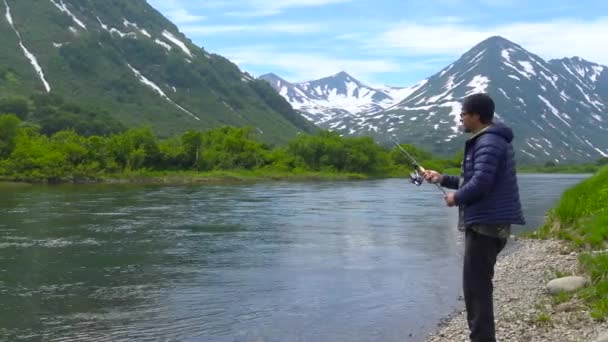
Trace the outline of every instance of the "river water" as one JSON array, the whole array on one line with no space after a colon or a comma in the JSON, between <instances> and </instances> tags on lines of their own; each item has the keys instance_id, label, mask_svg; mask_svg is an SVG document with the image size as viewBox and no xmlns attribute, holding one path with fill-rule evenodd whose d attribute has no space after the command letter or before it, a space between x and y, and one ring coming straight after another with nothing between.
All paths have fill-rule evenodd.
<instances>
[{"instance_id":1,"label":"river water","mask_svg":"<svg viewBox=\"0 0 608 342\"><path fill-rule=\"evenodd\" d=\"M138 186L104 185L58 186L0 185L0 337L6 340L91 341L422 341L443 317L459 305L462 235L456 230L457 210L445 207L441 193L428 183L419 188L401 179L345 182L285 182L216 186ZM528 226L515 228L516 232L533 229L542 223L546 211L554 205L564 189L580 181L585 175L521 175L519 181Z\"/></svg>"}]
</instances>

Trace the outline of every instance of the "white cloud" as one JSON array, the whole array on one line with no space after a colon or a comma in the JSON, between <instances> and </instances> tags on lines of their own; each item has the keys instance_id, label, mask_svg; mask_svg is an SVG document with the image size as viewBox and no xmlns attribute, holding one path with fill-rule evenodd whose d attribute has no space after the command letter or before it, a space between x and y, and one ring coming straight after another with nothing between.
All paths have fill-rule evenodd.
<instances>
[{"instance_id":1,"label":"white cloud","mask_svg":"<svg viewBox=\"0 0 608 342\"><path fill-rule=\"evenodd\" d=\"M185 24L202 21L206 19L206 17L192 14L184 9L174 9L176 10L169 11L167 15L175 24Z\"/></svg>"},{"instance_id":2,"label":"white cloud","mask_svg":"<svg viewBox=\"0 0 608 342\"><path fill-rule=\"evenodd\" d=\"M605 44L608 30L608 16L595 20L560 20L543 23L520 23L498 28L497 33L521 45L528 50L539 55L544 58L559 58L577 55L592 61L608 65L608 44Z\"/></svg>"},{"instance_id":3,"label":"white cloud","mask_svg":"<svg viewBox=\"0 0 608 342\"><path fill-rule=\"evenodd\" d=\"M302 34L318 32L325 28L324 24L314 23L298 23L276 22L270 22L272 23L254 24L230 25L182 25L181 28L183 32L193 35L209 35L223 33L239 33L254 32L258 35L263 35L271 33L294 34Z\"/></svg>"},{"instance_id":4,"label":"white cloud","mask_svg":"<svg viewBox=\"0 0 608 342\"><path fill-rule=\"evenodd\" d=\"M408 22L402 22L394 25L374 38L370 44L369 48L388 49L403 56L412 55L440 55L457 56L463 53L484 39L494 35L500 35L520 45L531 52L535 53L546 59L577 55L598 63L608 64L608 44L600 44L606 40L605 32L608 32L608 16L593 20L567 19L552 20L544 22L514 23L497 26L477 27L451 23L437 25Z\"/></svg>"},{"instance_id":5,"label":"white cloud","mask_svg":"<svg viewBox=\"0 0 608 342\"><path fill-rule=\"evenodd\" d=\"M227 12L226 14L230 16L237 17L247 18L260 17L270 16L275 15L281 13L281 11L276 9L266 8L257 8L259 9L254 9L246 11L235 11Z\"/></svg>"},{"instance_id":6,"label":"white cloud","mask_svg":"<svg viewBox=\"0 0 608 342\"><path fill-rule=\"evenodd\" d=\"M147 0L155 7L167 11L175 11L177 10L187 12L185 9L219 9L224 8L223 13L229 15L243 17L254 17L269 16L279 14L290 8L309 7L316 7L335 4L351 2L357 0L279 0L275 1L261 0L235 0L231 1L221 0L208 0L200 3L181 0ZM229 8L234 10L228 10Z\"/></svg>"},{"instance_id":7,"label":"white cloud","mask_svg":"<svg viewBox=\"0 0 608 342\"><path fill-rule=\"evenodd\" d=\"M281 11L288 8L301 7L314 7L328 5L333 4L344 3L354 1L352 0L283 0L279 1L257 0L248 0L249 4L253 7L260 9L265 9L272 10Z\"/></svg>"},{"instance_id":8,"label":"white cloud","mask_svg":"<svg viewBox=\"0 0 608 342\"><path fill-rule=\"evenodd\" d=\"M515 6L519 6L522 4L515 4L513 0L480 0L481 3L488 6L499 7L507 7L517 5Z\"/></svg>"},{"instance_id":9,"label":"white cloud","mask_svg":"<svg viewBox=\"0 0 608 342\"><path fill-rule=\"evenodd\" d=\"M399 49L404 53L410 55L430 55L453 54L461 52L471 47L488 36L488 33L464 26L449 24L433 25L435 24L420 24L412 22L401 22L381 34L376 38L371 40L371 45L376 47L394 49Z\"/></svg>"},{"instance_id":10,"label":"white cloud","mask_svg":"<svg viewBox=\"0 0 608 342\"><path fill-rule=\"evenodd\" d=\"M316 7L334 4L344 3L354 1L352 0L283 0L274 2L265 0L248 0L242 2L237 6L238 10L226 12L227 15L239 17L259 17L276 15L281 13L290 8L307 7ZM241 9L246 8L246 11Z\"/></svg>"},{"instance_id":11,"label":"white cloud","mask_svg":"<svg viewBox=\"0 0 608 342\"><path fill-rule=\"evenodd\" d=\"M220 52L225 56L235 63L244 67L250 65L254 65L259 69L264 69L268 71L273 71L280 74L287 79L294 82L306 81L331 75L342 71L346 71L350 73L355 77L363 80L368 79L377 73L396 72L401 71L401 65L392 61L380 59L363 59L337 58L333 56L315 53L293 53L276 51L272 47L262 46L251 46L231 49Z\"/></svg>"}]
</instances>

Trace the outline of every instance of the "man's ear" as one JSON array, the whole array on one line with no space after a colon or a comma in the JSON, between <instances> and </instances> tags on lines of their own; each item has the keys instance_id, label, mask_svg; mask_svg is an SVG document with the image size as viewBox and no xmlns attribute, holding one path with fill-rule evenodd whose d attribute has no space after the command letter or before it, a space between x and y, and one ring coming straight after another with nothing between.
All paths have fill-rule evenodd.
<instances>
[{"instance_id":1,"label":"man's ear","mask_svg":"<svg viewBox=\"0 0 608 342\"><path fill-rule=\"evenodd\" d=\"M479 114L475 113L471 113L471 116L476 118L477 121L481 123L481 119Z\"/></svg>"}]
</instances>

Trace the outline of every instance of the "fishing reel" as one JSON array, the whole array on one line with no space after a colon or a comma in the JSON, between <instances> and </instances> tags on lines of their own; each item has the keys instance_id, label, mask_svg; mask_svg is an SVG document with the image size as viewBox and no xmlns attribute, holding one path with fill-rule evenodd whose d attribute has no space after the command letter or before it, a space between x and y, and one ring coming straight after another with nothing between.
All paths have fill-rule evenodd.
<instances>
[{"instance_id":1,"label":"fishing reel","mask_svg":"<svg viewBox=\"0 0 608 342\"><path fill-rule=\"evenodd\" d=\"M422 184L424 181L424 177L418 172L418 168L415 168L413 173L410 174L410 181L414 184L418 186L422 185Z\"/></svg>"}]
</instances>

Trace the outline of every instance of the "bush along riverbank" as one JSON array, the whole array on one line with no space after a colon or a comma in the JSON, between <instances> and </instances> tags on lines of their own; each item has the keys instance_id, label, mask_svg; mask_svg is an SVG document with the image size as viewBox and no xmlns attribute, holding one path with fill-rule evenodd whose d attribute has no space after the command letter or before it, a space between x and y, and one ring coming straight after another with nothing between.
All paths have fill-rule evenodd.
<instances>
[{"instance_id":1,"label":"bush along riverbank","mask_svg":"<svg viewBox=\"0 0 608 342\"><path fill-rule=\"evenodd\" d=\"M39 127L22 121L15 115L0 115L0 180L49 183L80 182L125 182L188 183L285 179L289 180L354 179L388 177L403 177L412 171L411 163L398 148L386 148L378 144L370 137L342 137L337 133L322 131L315 135L300 134L285 146L270 146L256 139L260 133L251 128L221 127L207 131L187 131L180 135L164 139L157 138L149 128L135 128L105 136L99 135L83 136L72 130L62 130L49 134L44 134ZM459 168L461 155L442 159L409 145L401 145L421 163L429 168L440 170Z\"/></svg>"},{"instance_id":2,"label":"bush along riverbank","mask_svg":"<svg viewBox=\"0 0 608 342\"><path fill-rule=\"evenodd\" d=\"M497 324L497 341L563 341L608 342L608 167L604 167L594 175L566 191L555 208L549 212L545 224L535 232L510 240L510 251L501 256L497 263L494 284L495 319ZM427 340L435 342L467 341L468 330L465 317L467 313L463 310L453 314L441 324L436 332L429 336Z\"/></svg>"},{"instance_id":3,"label":"bush along riverbank","mask_svg":"<svg viewBox=\"0 0 608 342\"><path fill-rule=\"evenodd\" d=\"M62 130L60 123L49 126L23 121L14 115L0 115L0 181L16 181L38 183L62 183L121 182L177 184L278 180L332 180L407 177L412 170L412 163L395 145L389 148L379 145L370 137L342 137L337 133L321 131L315 135L300 134L284 146L271 146L260 141L258 131L251 128L221 127L207 131L188 131L173 137L160 139L149 128L136 128L97 135L94 129L89 136L76 133L83 130ZM423 150L404 143L404 148L425 168L458 175L463 153L447 158L439 158ZM525 172L562 172L587 173L608 162L607 158L588 165L549 165L525 168Z\"/></svg>"}]
</instances>

